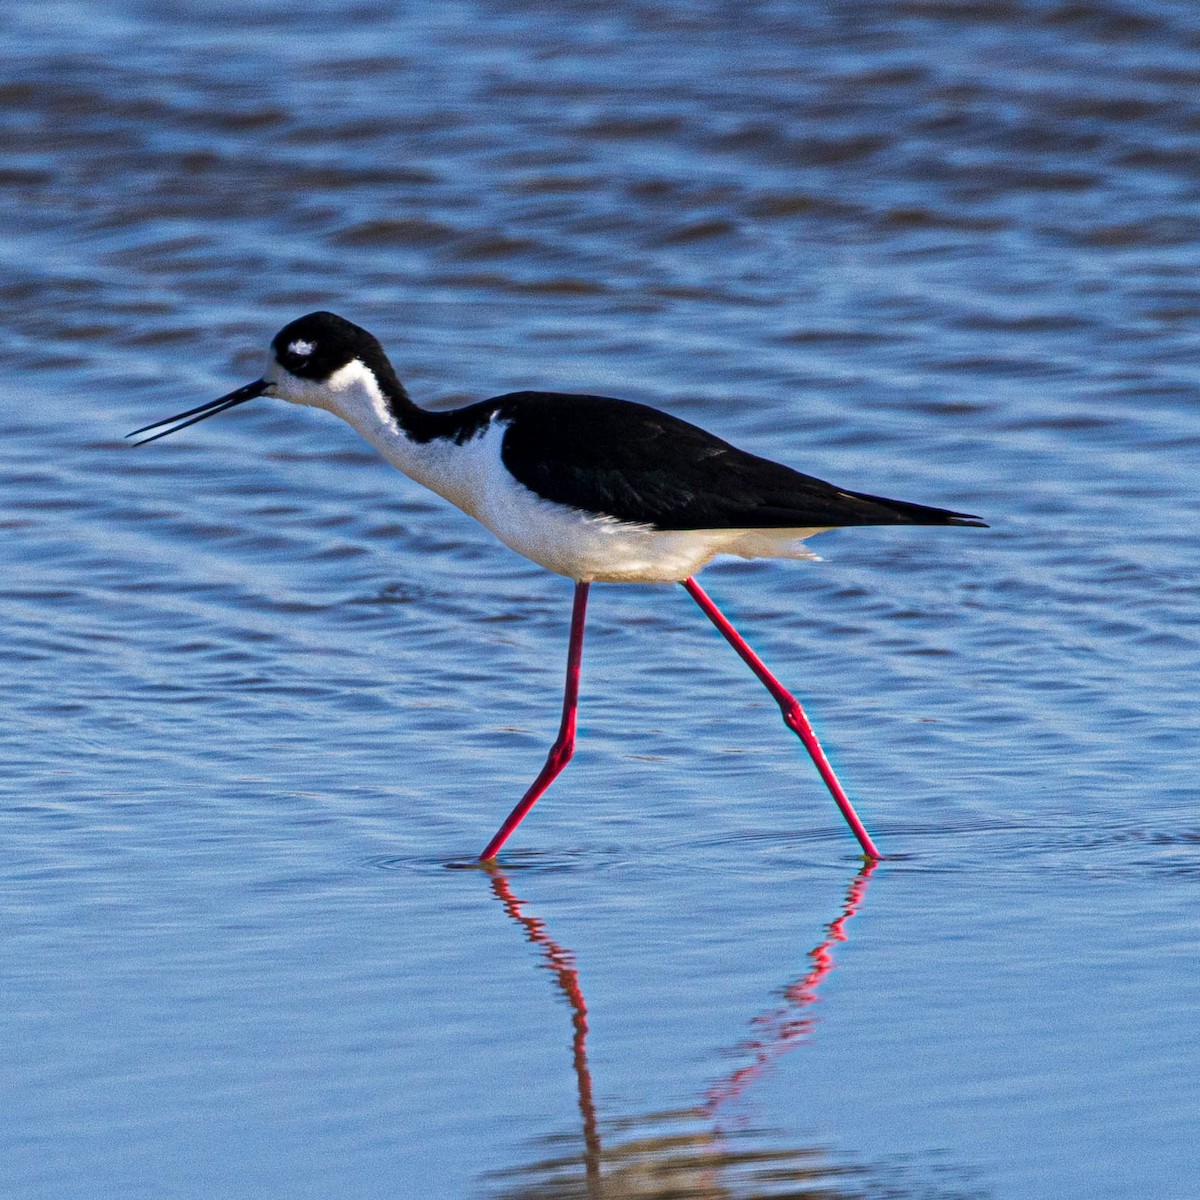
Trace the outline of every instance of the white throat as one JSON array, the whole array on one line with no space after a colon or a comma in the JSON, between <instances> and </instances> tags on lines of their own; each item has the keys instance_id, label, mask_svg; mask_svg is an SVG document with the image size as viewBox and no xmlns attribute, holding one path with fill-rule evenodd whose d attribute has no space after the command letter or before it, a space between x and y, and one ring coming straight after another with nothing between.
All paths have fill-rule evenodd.
<instances>
[{"instance_id":1,"label":"white throat","mask_svg":"<svg viewBox=\"0 0 1200 1200\"><path fill-rule=\"evenodd\" d=\"M391 410L387 397L373 372L359 360L352 360L324 381L318 382L304 380L278 368L279 377L274 383L273 394L291 402L324 409L346 421L393 466L417 482L439 494L473 516L480 517L481 497L478 491L479 480L472 468L472 455L463 455L461 447L441 437L422 443L410 437Z\"/></svg>"},{"instance_id":2,"label":"white throat","mask_svg":"<svg viewBox=\"0 0 1200 1200\"><path fill-rule=\"evenodd\" d=\"M385 394L373 372L356 358L322 381L305 380L273 364L276 376L272 381L272 394L292 403L324 409L343 419L399 469L411 474L400 450L413 446L391 412Z\"/></svg>"}]
</instances>

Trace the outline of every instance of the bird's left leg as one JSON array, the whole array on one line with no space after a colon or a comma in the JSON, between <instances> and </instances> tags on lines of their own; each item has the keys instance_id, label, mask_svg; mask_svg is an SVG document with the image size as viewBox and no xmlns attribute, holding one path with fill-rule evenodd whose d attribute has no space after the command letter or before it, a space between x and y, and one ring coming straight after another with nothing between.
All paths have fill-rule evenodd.
<instances>
[{"instance_id":1,"label":"bird's left leg","mask_svg":"<svg viewBox=\"0 0 1200 1200\"><path fill-rule=\"evenodd\" d=\"M480 856L480 861L486 862L493 859L511 834L570 760L574 752L581 660L589 582L577 581L575 587L561 725L558 736L550 751L544 767L526 793L514 808Z\"/></svg>"},{"instance_id":2,"label":"bird's left leg","mask_svg":"<svg viewBox=\"0 0 1200 1200\"><path fill-rule=\"evenodd\" d=\"M785 722L800 738L843 815L867 857L875 861L881 857L835 774L799 702L780 683L693 578L682 580L682 585L718 630L764 685L779 705Z\"/></svg>"}]
</instances>

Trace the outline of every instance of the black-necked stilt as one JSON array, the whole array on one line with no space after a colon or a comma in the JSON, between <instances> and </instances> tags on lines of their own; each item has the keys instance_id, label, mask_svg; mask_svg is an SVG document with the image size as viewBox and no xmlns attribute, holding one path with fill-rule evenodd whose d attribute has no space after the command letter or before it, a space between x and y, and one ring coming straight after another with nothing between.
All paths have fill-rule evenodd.
<instances>
[{"instance_id":1,"label":"black-necked stilt","mask_svg":"<svg viewBox=\"0 0 1200 1200\"><path fill-rule=\"evenodd\" d=\"M375 336L335 314L317 311L287 324L273 339L263 377L216 400L132 432L130 438L155 430L141 445L257 397L268 396L327 410L346 420L394 466L477 519L507 545L536 563L575 582L562 722L545 766L479 857L490 861L573 755L586 603L591 582L679 582L778 702L787 725L798 734L868 858L881 857L838 781L800 705L755 654L693 578L715 556L812 558L803 539L835 527L859 525L946 525L986 527L973 515L848 491L745 452L679 418L636 403L605 397L535 392L514 392L448 412L426 411L412 402Z\"/></svg>"}]
</instances>

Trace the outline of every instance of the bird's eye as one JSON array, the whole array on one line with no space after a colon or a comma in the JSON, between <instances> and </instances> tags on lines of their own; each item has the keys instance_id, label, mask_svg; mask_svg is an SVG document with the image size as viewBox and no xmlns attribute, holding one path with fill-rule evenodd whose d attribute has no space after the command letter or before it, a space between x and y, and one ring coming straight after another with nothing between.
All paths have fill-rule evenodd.
<instances>
[{"instance_id":1,"label":"bird's eye","mask_svg":"<svg viewBox=\"0 0 1200 1200\"><path fill-rule=\"evenodd\" d=\"M303 340L296 340L289 344L288 349L289 355L300 358L306 358L310 357L315 349L314 343Z\"/></svg>"}]
</instances>

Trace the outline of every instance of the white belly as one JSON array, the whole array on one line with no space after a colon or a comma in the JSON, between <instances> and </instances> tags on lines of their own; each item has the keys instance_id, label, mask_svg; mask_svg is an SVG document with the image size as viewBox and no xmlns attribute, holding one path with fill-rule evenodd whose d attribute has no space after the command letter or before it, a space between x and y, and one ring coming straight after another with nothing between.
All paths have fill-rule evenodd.
<instances>
[{"instance_id":1,"label":"white belly","mask_svg":"<svg viewBox=\"0 0 1200 1200\"><path fill-rule=\"evenodd\" d=\"M545 568L576 580L614 582L677 582L697 573L716 556L816 558L802 543L802 539L820 530L719 530L659 531L606 518L599 518L542 501L521 488L525 495L479 518L505 544Z\"/></svg>"}]
</instances>

